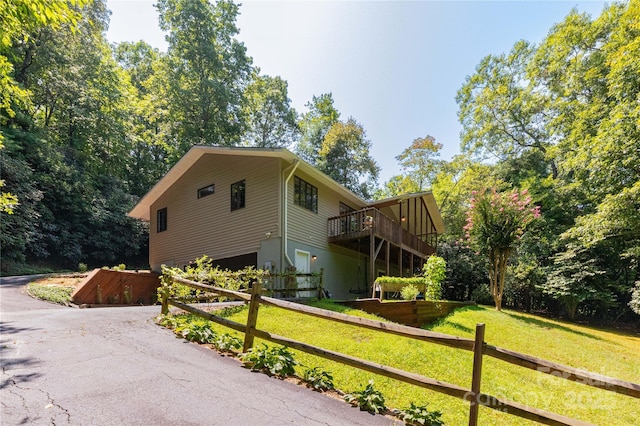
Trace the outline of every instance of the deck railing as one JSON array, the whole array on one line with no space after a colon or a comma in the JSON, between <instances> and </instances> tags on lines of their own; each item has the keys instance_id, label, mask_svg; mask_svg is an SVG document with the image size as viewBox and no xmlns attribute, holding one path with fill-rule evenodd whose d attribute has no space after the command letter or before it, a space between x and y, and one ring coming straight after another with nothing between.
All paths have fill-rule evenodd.
<instances>
[{"instance_id":1,"label":"deck railing","mask_svg":"<svg viewBox=\"0 0 640 426\"><path fill-rule=\"evenodd\" d=\"M330 242L337 242L364 237L372 234L385 239L397 246L410 249L422 254L430 254L436 251L433 247L416 235L402 228L401 225L387 217L378 210L374 208L367 208L361 210L334 217L328 219L328 238Z\"/></svg>"}]
</instances>

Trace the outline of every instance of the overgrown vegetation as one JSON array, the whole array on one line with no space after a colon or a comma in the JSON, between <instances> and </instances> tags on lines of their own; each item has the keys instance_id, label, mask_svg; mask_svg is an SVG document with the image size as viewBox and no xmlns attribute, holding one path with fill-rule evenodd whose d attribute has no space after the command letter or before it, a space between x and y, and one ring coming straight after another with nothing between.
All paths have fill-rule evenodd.
<instances>
[{"instance_id":1,"label":"overgrown vegetation","mask_svg":"<svg viewBox=\"0 0 640 426\"><path fill-rule=\"evenodd\" d=\"M169 297L183 299L196 298L202 295L202 291L174 282L173 277L177 277L219 287L230 290L248 289L253 281L262 278L266 273L265 271L256 269L252 267L248 267L238 271L232 271L214 266L211 259L206 255L197 259L183 269L179 268L171 268L164 265L162 267L161 285L158 289L158 299L161 300L165 292ZM226 297L218 297L217 301L224 301Z\"/></svg>"},{"instance_id":2,"label":"overgrown vegetation","mask_svg":"<svg viewBox=\"0 0 640 426\"><path fill-rule=\"evenodd\" d=\"M71 296L74 290L74 287L69 287L56 285L46 284L29 283L26 288L28 293L34 297L50 302L67 306L71 304Z\"/></svg>"},{"instance_id":3,"label":"overgrown vegetation","mask_svg":"<svg viewBox=\"0 0 640 426\"><path fill-rule=\"evenodd\" d=\"M426 300L442 300L442 287L446 274L446 261L441 257L432 254L423 266L422 275L410 277L381 276L375 279L375 283L387 287L384 291L399 291L403 300L414 300L421 292Z\"/></svg>"},{"instance_id":4,"label":"overgrown vegetation","mask_svg":"<svg viewBox=\"0 0 640 426\"><path fill-rule=\"evenodd\" d=\"M210 344L218 350L225 353L234 353L242 347L242 342L238 337L225 333L216 331L211 322L193 315L162 315L157 318L157 322L162 325L173 330L176 335L190 341L203 344ZM219 314L224 315L224 311Z\"/></svg>"}]
</instances>

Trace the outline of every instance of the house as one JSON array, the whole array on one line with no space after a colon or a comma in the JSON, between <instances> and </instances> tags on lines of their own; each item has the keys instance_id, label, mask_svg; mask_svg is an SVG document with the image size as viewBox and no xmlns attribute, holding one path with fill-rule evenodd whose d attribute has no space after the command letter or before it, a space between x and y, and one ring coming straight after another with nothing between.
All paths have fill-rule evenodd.
<instances>
[{"instance_id":1,"label":"house","mask_svg":"<svg viewBox=\"0 0 640 426\"><path fill-rule=\"evenodd\" d=\"M323 271L324 286L334 298L349 299L370 294L373 282L378 275L409 276L420 268L427 257L435 252L437 237L445 228L433 195L429 192L406 195L373 202L366 201L285 149L205 146L194 146L138 203L127 215L150 222L149 262L152 270L159 271L162 264L180 267L205 254L222 267L238 269L251 265L280 272L292 266L303 272Z\"/></svg>"}]
</instances>

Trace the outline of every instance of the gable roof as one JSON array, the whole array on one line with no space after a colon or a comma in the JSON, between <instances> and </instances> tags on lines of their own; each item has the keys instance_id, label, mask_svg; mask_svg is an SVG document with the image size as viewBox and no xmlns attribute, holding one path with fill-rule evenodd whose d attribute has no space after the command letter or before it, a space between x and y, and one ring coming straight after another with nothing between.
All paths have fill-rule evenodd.
<instances>
[{"instance_id":1,"label":"gable roof","mask_svg":"<svg viewBox=\"0 0 640 426\"><path fill-rule=\"evenodd\" d=\"M195 145L171 168L163 178L159 181L144 195L127 215L130 217L150 221L150 209L152 204L160 198L165 191L169 188L202 157L207 154L243 156L273 158L279 158L291 164L300 161L298 169L314 178L331 189L337 192L356 205L363 206L367 205L366 201L328 176L306 162L285 148L226 147L218 146Z\"/></svg>"},{"instance_id":2,"label":"gable roof","mask_svg":"<svg viewBox=\"0 0 640 426\"><path fill-rule=\"evenodd\" d=\"M130 217L150 221L150 207L182 176L202 157L207 154L278 158L292 164L299 162L298 170L302 171L341 195L356 205L380 208L387 207L392 208L401 201L416 198L420 198L424 201L428 208L435 226L438 233L444 233L444 224L434 198L431 192L414 193L372 202L366 201L328 176L298 157L290 151L284 148L227 147L217 146L195 145L171 168L163 178L159 181L144 195L127 215Z\"/></svg>"},{"instance_id":3,"label":"gable roof","mask_svg":"<svg viewBox=\"0 0 640 426\"><path fill-rule=\"evenodd\" d=\"M403 202L415 199L418 199L426 205L434 225L438 234L444 233L445 229L444 223L434 197L431 191L425 191L425 192L405 194L385 199L373 201L369 203L369 206L379 209L388 216L400 221L400 206Z\"/></svg>"}]
</instances>

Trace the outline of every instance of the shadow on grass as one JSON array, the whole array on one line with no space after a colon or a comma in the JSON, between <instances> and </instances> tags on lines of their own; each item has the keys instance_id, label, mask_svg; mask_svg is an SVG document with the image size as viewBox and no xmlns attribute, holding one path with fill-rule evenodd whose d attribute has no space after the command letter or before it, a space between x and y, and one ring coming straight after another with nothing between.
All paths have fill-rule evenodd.
<instances>
[{"instance_id":1,"label":"shadow on grass","mask_svg":"<svg viewBox=\"0 0 640 426\"><path fill-rule=\"evenodd\" d=\"M529 317L512 312L508 312L502 311L507 315L515 319L523 322L527 324L533 325L544 328L550 329L554 329L563 331L574 334L593 339L602 341L602 338L589 333L584 332L573 329L572 328L542 319Z\"/></svg>"},{"instance_id":2,"label":"shadow on grass","mask_svg":"<svg viewBox=\"0 0 640 426\"><path fill-rule=\"evenodd\" d=\"M420 328L427 330L431 330L434 328L442 326L450 326L465 333L469 333L473 334L474 330L468 327L452 320L449 318L457 313L468 311L482 311L488 308L476 305L468 305L456 309L446 316L435 320L426 324L422 325Z\"/></svg>"},{"instance_id":3,"label":"shadow on grass","mask_svg":"<svg viewBox=\"0 0 640 426\"><path fill-rule=\"evenodd\" d=\"M327 299L323 299L321 300L314 300L310 301L306 304L313 307L324 309L336 312L343 313L354 310L354 308L344 305L338 303Z\"/></svg>"}]
</instances>

